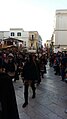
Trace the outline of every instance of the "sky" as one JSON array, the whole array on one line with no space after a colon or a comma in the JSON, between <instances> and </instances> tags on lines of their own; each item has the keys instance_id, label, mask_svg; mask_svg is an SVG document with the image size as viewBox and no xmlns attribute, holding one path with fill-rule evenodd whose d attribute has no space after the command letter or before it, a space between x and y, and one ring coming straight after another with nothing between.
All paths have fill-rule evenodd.
<instances>
[{"instance_id":1,"label":"sky","mask_svg":"<svg viewBox=\"0 0 67 119\"><path fill-rule=\"evenodd\" d=\"M47 42L46 41L46 40L50 40L53 32L54 31L55 23L55 13L57 9L67 9L67 0L0 0L0 31L9 31L11 27L12 28L23 28L25 32L26 31L38 31L38 32L41 36L43 43Z\"/></svg>"}]
</instances>

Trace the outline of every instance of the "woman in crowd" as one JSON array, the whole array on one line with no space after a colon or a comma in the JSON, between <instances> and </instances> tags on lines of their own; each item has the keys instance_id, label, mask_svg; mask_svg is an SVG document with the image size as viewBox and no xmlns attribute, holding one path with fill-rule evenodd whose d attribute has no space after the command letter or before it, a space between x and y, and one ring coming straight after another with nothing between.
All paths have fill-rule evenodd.
<instances>
[{"instance_id":1,"label":"woman in crowd","mask_svg":"<svg viewBox=\"0 0 67 119\"><path fill-rule=\"evenodd\" d=\"M19 116L17 106L16 100L15 93L12 81L10 77L6 72L5 74L5 70L2 69L4 69L3 62L1 55L0 56L0 119L19 119Z\"/></svg>"}]
</instances>

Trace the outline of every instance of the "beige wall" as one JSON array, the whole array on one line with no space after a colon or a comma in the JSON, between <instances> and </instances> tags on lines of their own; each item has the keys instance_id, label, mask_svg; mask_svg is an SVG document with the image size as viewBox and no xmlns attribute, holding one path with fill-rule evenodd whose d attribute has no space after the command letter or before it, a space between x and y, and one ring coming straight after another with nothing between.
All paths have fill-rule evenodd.
<instances>
[{"instance_id":1,"label":"beige wall","mask_svg":"<svg viewBox=\"0 0 67 119\"><path fill-rule=\"evenodd\" d=\"M33 45L33 46L36 50L38 41L39 36L38 38L39 35L37 31L30 31L29 34L29 46L30 48L32 43ZM32 40L32 36L33 34L33 38Z\"/></svg>"}]
</instances>

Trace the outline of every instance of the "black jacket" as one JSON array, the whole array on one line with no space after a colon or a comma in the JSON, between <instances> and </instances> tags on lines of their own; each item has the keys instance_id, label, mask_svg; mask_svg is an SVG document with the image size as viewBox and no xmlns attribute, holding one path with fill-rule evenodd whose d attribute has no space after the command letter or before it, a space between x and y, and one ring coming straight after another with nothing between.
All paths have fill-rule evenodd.
<instances>
[{"instance_id":1,"label":"black jacket","mask_svg":"<svg viewBox=\"0 0 67 119\"><path fill-rule=\"evenodd\" d=\"M0 100L2 108L2 112L0 112L0 119L19 119L18 111L17 106L16 100L15 93L12 81L9 76L5 73L0 73Z\"/></svg>"},{"instance_id":2,"label":"black jacket","mask_svg":"<svg viewBox=\"0 0 67 119\"><path fill-rule=\"evenodd\" d=\"M24 66L23 69L23 74L24 80L34 80L32 81L38 80L38 71L37 64L32 61L30 62L31 61L27 61Z\"/></svg>"}]
</instances>

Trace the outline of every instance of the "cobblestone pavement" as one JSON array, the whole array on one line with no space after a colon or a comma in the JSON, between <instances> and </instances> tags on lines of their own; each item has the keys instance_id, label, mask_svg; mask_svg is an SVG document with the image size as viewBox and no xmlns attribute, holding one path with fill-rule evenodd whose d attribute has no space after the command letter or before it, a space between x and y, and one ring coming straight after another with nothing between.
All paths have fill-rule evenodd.
<instances>
[{"instance_id":1,"label":"cobblestone pavement","mask_svg":"<svg viewBox=\"0 0 67 119\"><path fill-rule=\"evenodd\" d=\"M32 91L30 87L29 90L29 104L26 106L28 107L22 108L22 106L24 102L24 98L23 91L24 93L23 87L23 83L21 79L15 83L14 84L16 94L18 109L20 117L20 119L67 119L67 113L65 113L65 109L67 108L67 83L61 81L61 77L59 76L54 75L54 71L52 67L49 67L49 65L47 65L47 74L44 74L44 78L42 80L40 85L38 87L37 85L36 92L36 98L34 99L30 98L32 97Z\"/></svg>"}]
</instances>

